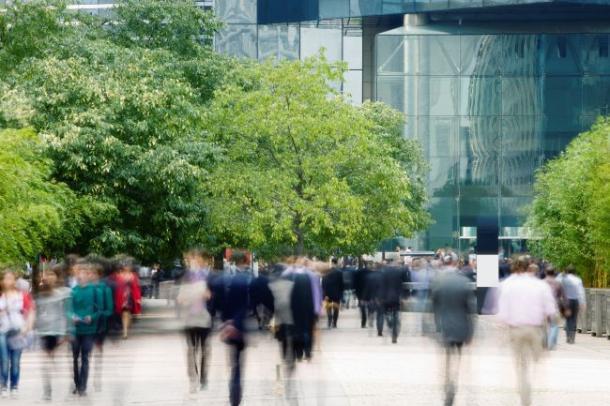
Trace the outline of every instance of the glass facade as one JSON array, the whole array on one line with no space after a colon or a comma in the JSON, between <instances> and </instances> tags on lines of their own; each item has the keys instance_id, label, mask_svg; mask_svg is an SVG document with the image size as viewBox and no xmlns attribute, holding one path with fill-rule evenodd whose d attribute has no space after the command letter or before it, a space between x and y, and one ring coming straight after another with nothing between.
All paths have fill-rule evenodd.
<instances>
[{"instance_id":1,"label":"glass facade","mask_svg":"<svg viewBox=\"0 0 610 406\"><path fill-rule=\"evenodd\" d=\"M599 114L608 114L610 109L610 60L608 47L610 27L606 32L581 34L501 33L478 29L457 29L453 27L436 27L432 24L428 26L394 30L377 36L376 77L377 99L389 103L406 114L405 136L417 138L421 142L431 167L427 183L430 200L430 210L435 223L427 232L421 243L428 248L448 245L465 247L464 231L476 226L480 216L496 216L501 234L511 235L523 225L526 207L532 200L535 170L546 160L559 154L576 134L588 128Z\"/></svg>"},{"instance_id":2,"label":"glass facade","mask_svg":"<svg viewBox=\"0 0 610 406\"><path fill-rule=\"evenodd\" d=\"M493 10L495 8L503 6L547 6L580 7L584 5L594 6L599 5L610 5L610 0L258 0L259 8L261 12L259 16L259 22L264 24L291 21L337 18L348 18L368 16L421 13L483 9Z\"/></svg>"},{"instance_id":3,"label":"glass facade","mask_svg":"<svg viewBox=\"0 0 610 406\"><path fill-rule=\"evenodd\" d=\"M257 0L216 0L214 11L218 17L225 25L215 38L215 46L217 51L237 57L264 60L271 58L278 60L295 60L317 55L323 48L329 61L346 61L348 70L342 83L337 86L349 96L353 103L358 104L362 102L362 26L360 20L333 19L313 22L302 22L275 24L257 24Z\"/></svg>"}]
</instances>

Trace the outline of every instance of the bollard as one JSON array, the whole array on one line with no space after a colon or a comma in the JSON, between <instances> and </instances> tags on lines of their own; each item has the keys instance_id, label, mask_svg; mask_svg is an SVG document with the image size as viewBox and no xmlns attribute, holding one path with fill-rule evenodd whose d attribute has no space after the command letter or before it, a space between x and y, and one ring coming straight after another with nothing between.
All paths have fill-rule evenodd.
<instances>
[{"instance_id":1,"label":"bollard","mask_svg":"<svg viewBox=\"0 0 610 406\"><path fill-rule=\"evenodd\" d=\"M606 293L606 336L610 341L610 291L609 291L607 292Z\"/></svg>"},{"instance_id":2,"label":"bollard","mask_svg":"<svg viewBox=\"0 0 610 406\"><path fill-rule=\"evenodd\" d=\"M591 310L591 332L592 336L602 336L602 320L601 301L602 295L600 291L596 289L591 289L591 300L590 304Z\"/></svg>"}]
</instances>

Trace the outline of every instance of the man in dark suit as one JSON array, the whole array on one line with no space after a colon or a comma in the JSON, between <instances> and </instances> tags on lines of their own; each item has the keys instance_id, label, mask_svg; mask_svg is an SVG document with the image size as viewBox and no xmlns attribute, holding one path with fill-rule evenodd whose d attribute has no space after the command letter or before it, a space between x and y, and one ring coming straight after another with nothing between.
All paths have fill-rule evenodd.
<instances>
[{"instance_id":1,"label":"man in dark suit","mask_svg":"<svg viewBox=\"0 0 610 406\"><path fill-rule=\"evenodd\" d=\"M336 328L338 319L341 300L343 296L344 286L343 274L337 266L337 260L333 258L333 266L329 272L322 278L322 284L323 296L325 301L328 323L328 328Z\"/></svg>"},{"instance_id":2,"label":"man in dark suit","mask_svg":"<svg viewBox=\"0 0 610 406\"><path fill-rule=\"evenodd\" d=\"M474 329L474 315L476 311L475 296L467 278L455 271L447 271L434 280L432 292L432 304L438 331L440 335L440 340L446 351L445 364L445 405L449 406L453 404L457 388L456 384L460 361L462 347L471 341Z\"/></svg>"},{"instance_id":3,"label":"man in dark suit","mask_svg":"<svg viewBox=\"0 0 610 406\"><path fill-rule=\"evenodd\" d=\"M216 298L215 308L220 311L223 324L220 330L220 339L230 346L231 368L231 374L229 387L230 393L230 405L235 406L241 404L242 394L242 381L241 377L243 352L246 346L246 332L245 323L250 307L250 285L252 277L247 271L248 260L246 256L240 253L232 256L236 264L237 269L235 274L222 276L222 281L219 286L222 291L222 296Z\"/></svg>"},{"instance_id":4,"label":"man in dark suit","mask_svg":"<svg viewBox=\"0 0 610 406\"><path fill-rule=\"evenodd\" d=\"M404 289L403 284L410 281L408 268L400 264L399 260L394 260L393 262L382 269L383 297L382 303L384 312L387 319L388 326L391 330L392 334L392 343L396 343L400 328L400 316L401 300ZM383 313L381 317L378 312L378 333L383 330Z\"/></svg>"},{"instance_id":5,"label":"man in dark suit","mask_svg":"<svg viewBox=\"0 0 610 406\"><path fill-rule=\"evenodd\" d=\"M358 305L360 310L361 322L361 327L364 328L366 327L367 319L367 313L369 312L370 304L365 295L366 289L366 285L367 279L371 271L366 263L362 267L357 270L354 275L354 288L356 296L358 300Z\"/></svg>"}]
</instances>

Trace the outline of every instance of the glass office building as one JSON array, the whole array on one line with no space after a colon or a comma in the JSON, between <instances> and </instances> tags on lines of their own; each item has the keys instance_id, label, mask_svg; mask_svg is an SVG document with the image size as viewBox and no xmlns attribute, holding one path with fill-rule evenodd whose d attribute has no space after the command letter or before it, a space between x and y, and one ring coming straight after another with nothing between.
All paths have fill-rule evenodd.
<instances>
[{"instance_id":1,"label":"glass office building","mask_svg":"<svg viewBox=\"0 0 610 406\"><path fill-rule=\"evenodd\" d=\"M610 114L610 1L592 0L569 1L505 0L312 0L308 2L288 0L259 0L259 23L265 23L305 19L356 18L363 22L363 94L392 105L406 115L405 136L418 139L430 164L430 172L427 181L430 209L434 222L416 241L417 248L430 249L447 245L463 249L470 245L481 219L495 218L504 248L509 251L520 249L529 235L524 223L527 207L532 200L535 171L547 160L559 154L573 137L590 126L598 116Z\"/></svg>"}]
</instances>

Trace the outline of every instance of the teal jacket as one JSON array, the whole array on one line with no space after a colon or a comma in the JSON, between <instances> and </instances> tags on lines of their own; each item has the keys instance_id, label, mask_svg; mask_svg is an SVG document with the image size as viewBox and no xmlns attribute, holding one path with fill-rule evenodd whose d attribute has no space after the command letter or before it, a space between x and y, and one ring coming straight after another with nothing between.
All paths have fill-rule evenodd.
<instances>
[{"instance_id":1,"label":"teal jacket","mask_svg":"<svg viewBox=\"0 0 610 406\"><path fill-rule=\"evenodd\" d=\"M114 309L114 305L113 294L112 289L103 281L99 281L95 286L97 290L96 295L96 299L99 303L100 314L103 318L107 319L111 317L113 313Z\"/></svg>"},{"instance_id":2,"label":"teal jacket","mask_svg":"<svg viewBox=\"0 0 610 406\"><path fill-rule=\"evenodd\" d=\"M85 286L76 285L72 290L71 301L71 312L69 320L72 326L72 333L76 335L83 335L96 334L98 321L101 313L100 298L98 289L95 285L89 284ZM84 320L88 315L91 319L90 323L85 323Z\"/></svg>"}]
</instances>

